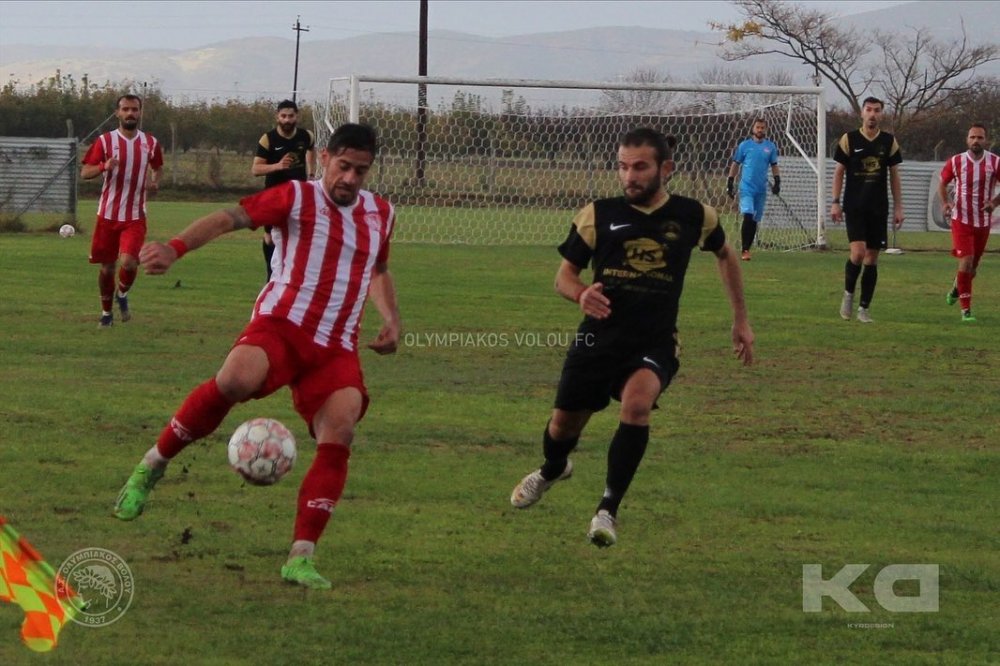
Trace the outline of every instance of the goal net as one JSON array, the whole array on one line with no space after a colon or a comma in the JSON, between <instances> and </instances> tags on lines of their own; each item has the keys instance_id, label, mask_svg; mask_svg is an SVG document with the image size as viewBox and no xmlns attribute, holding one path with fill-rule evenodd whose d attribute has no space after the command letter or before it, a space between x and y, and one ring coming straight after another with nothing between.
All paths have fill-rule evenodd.
<instances>
[{"instance_id":1,"label":"goal net","mask_svg":"<svg viewBox=\"0 0 1000 666\"><path fill-rule=\"evenodd\" d=\"M557 244L564 238L574 212L596 198L621 195L616 174L617 145L622 133L644 125L677 137L676 170L666 189L716 207L733 244L739 246L739 205L726 195L726 178L735 146L749 135L753 119L763 117L768 121L769 137L779 146L782 187L780 198L770 195L757 238L760 250L792 250L825 244L818 202L824 200L821 177L824 116L822 89L772 86L722 86L509 80L472 80L431 77L387 77L356 76L331 80L328 98L318 117L318 144L323 146L334 128L346 121L369 123L379 131L380 147L367 186L392 200L401 211L396 240L414 242L484 244Z\"/></svg>"}]
</instances>

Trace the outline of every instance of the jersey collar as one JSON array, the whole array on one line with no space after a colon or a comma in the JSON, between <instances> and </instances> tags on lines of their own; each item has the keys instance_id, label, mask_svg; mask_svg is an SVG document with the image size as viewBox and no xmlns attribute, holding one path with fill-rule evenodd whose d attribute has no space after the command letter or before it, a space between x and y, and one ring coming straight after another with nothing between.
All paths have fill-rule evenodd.
<instances>
[{"instance_id":1,"label":"jersey collar","mask_svg":"<svg viewBox=\"0 0 1000 666\"><path fill-rule=\"evenodd\" d=\"M643 206L633 204L628 204L647 215L660 208L668 202L670 198L670 196L665 189L661 187L653 201L649 205Z\"/></svg>"}]
</instances>

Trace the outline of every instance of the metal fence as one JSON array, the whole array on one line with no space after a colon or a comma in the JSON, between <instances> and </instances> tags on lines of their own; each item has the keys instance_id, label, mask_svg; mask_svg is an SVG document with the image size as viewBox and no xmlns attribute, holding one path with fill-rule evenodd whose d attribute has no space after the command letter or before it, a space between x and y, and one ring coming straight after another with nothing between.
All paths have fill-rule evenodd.
<instances>
[{"instance_id":1,"label":"metal fence","mask_svg":"<svg viewBox=\"0 0 1000 666\"><path fill-rule=\"evenodd\" d=\"M17 217L26 212L61 213L74 218L77 201L78 145L76 139L66 138L60 139L10 137L0 137L0 213Z\"/></svg>"}]
</instances>

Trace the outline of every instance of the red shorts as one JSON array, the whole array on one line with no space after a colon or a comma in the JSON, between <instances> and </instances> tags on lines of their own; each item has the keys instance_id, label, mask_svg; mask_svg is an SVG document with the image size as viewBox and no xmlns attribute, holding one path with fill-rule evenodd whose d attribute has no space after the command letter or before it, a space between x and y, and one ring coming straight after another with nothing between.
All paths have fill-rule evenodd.
<instances>
[{"instance_id":1,"label":"red shorts","mask_svg":"<svg viewBox=\"0 0 1000 666\"><path fill-rule=\"evenodd\" d=\"M990 236L990 227L977 227L952 220L951 225L951 231L953 247L952 255L957 258L971 256L978 261L984 253Z\"/></svg>"},{"instance_id":2,"label":"red shorts","mask_svg":"<svg viewBox=\"0 0 1000 666\"><path fill-rule=\"evenodd\" d=\"M138 259L139 252L145 240L147 228L145 220L128 222L114 222L98 216L93 235L89 261L94 264L110 264L115 263L120 255L129 255Z\"/></svg>"},{"instance_id":3,"label":"red shorts","mask_svg":"<svg viewBox=\"0 0 1000 666\"><path fill-rule=\"evenodd\" d=\"M284 319L264 316L254 319L241 333L233 346L250 345L262 348L268 357L270 367L264 385L252 398L258 399L268 396L284 386L290 386L295 408L312 432L312 423L316 414L331 394L340 389L354 387L362 394L362 408L357 421L362 419L367 410L369 399L356 351L347 351L339 347L323 347L317 344L297 326Z\"/></svg>"}]
</instances>

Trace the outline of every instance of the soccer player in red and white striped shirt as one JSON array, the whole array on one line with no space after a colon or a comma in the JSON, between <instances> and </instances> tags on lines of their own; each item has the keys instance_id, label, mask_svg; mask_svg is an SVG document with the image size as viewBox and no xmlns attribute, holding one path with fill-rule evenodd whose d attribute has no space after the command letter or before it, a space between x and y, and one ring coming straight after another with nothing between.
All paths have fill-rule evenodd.
<instances>
[{"instance_id":1,"label":"soccer player in red and white striped shirt","mask_svg":"<svg viewBox=\"0 0 1000 666\"><path fill-rule=\"evenodd\" d=\"M949 305L960 302L963 322L976 322L971 310L972 284L978 266L986 248L991 228L993 211L1000 203L1000 193L995 198L992 193L1000 179L1000 156L985 150L987 133L984 125L977 123L970 127L967 137L968 151L954 156L946 162L940 174L939 195L943 203L943 212L946 218L950 217L953 246L952 253L958 260L958 272L952 289L945 298ZM954 203L949 198L947 185L955 180Z\"/></svg>"},{"instance_id":2,"label":"soccer player in red and white striped shirt","mask_svg":"<svg viewBox=\"0 0 1000 666\"><path fill-rule=\"evenodd\" d=\"M384 323L369 348L382 355L395 352L401 331L393 280L388 268L389 242L395 219L393 205L362 187L376 154L376 132L366 125L344 124L334 132L319 159L324 169L322 180L286 182L241 200L237 208L215 212L194 222L167 244L152 242L143 247L139 258L148 274L163 274L179 257L230 231L271 225L276 248L273 276L258 296L249 325L240 334L218 373L191 392L129 478L116 503L114 516L128 521L140 516L150 492L171 459L192 442L213 432L236 403L262 398L287 385L291 388L294 406L317 441L317 454L300 487L291 553L281 573L284 580L315 589L330 589L331 583L317 572L313 563L315 545L344 489L354 428L365 412L369 401L358 358L357 339L363 306L370 295Z\"/></svg>"},{"instance_id":3,"label":"soccer player in red and white striped shirt","mask_svg":"<svg viewBox=\"0 0 1000 666\"><path fill-rule=\"evenodd\" d=\"M129 321L130 315L127 295L137 275L138 255L146 236L146 192L155 193L163 165L162 149L156 138L138 129L142 111L142 101L137 95L125 94L117 100L116 113L119 123L118 129L101 135L91 146L82 161L81 177L88 180L103 174L103 180L90 254L90 263L100 264L99 283L102 311L100 326L107 327L113 324L112 297L118 301L122 321ZM115 293L115 267L119 260L118 289Z\"/></svg>"}]
</instances>

